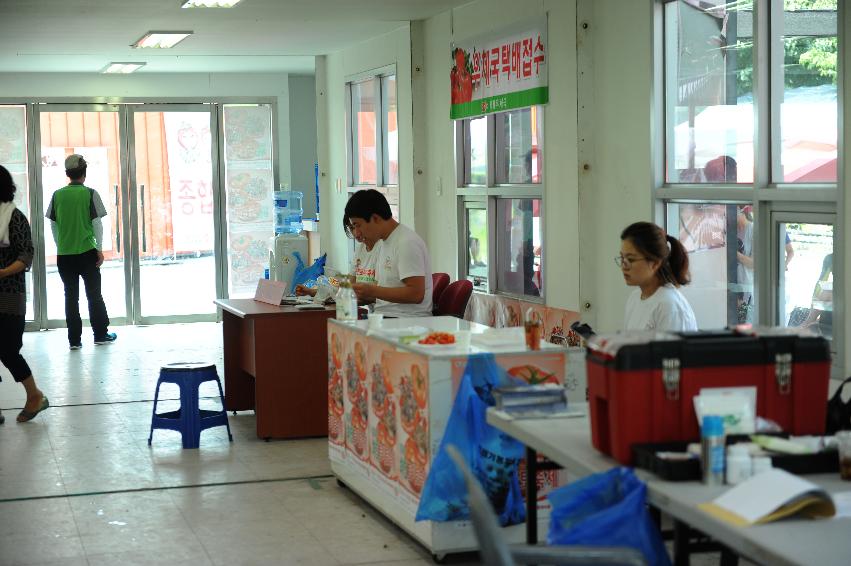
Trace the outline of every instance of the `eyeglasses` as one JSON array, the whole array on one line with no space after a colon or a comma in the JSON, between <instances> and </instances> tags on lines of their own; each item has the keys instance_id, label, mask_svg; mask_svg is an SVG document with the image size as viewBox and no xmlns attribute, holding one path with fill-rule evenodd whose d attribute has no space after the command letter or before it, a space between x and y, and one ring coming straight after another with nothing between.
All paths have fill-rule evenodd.
<instances>
[{"instance_id":1,"label":"eyeglasses","mask_svg":"<svg viewBox=\"0 0 851 566\"><path fill-rule=\"evenodd\" d=\"M623 255L619 255L613 258L616 265L620 268L628 268L634 263L640 261L645 261L648 259L644 257L632 258L624 257Z\"/></svg>"}]
</instances>

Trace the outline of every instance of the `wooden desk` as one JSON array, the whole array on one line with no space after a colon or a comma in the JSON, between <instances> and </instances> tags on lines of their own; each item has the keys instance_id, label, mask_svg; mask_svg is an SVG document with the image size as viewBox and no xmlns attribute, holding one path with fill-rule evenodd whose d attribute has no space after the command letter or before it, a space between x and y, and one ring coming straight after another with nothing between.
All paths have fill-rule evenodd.
<instances>
[{"instance_id":1,"label":"wooden desk","mask_svg":"<svg viewBox=\"0 0 851 566\"><path fill-rule=\"evenodd\" d=\"M261 438L289 438L327 435L327 371L328 366L326 321L334 316L334 308L327 308L323 311L302 311L290 306L274 306L248 299L224 299L214 301L223 311L223 342L224 350L225 406L227 410L236 411L254 409L256 416L257 436Z\"/></svg>"}]
</instances>

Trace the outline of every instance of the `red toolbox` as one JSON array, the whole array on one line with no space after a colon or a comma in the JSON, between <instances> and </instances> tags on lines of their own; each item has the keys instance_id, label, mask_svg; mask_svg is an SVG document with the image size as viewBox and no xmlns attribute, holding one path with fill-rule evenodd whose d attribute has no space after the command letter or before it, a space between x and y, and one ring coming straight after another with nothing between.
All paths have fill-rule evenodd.
<instances>
[{"instance_id":1,"label":"red toolbox","mask_svg":"<svg viewBox=\"0 0 851 566\"><path fill-rule=\"evenodd\" d=\"M776 422L787 432L797 435L824 434L831 360L828 342L823 338L798 329L778 328L757 328L746 332L731 331L672 334L630 332L592 338L588 346L587 365L592 442L597 449L624 464L632 464L631 445L641 443L697 440L700 434L692 399L704 388L755 386L757 390L756 415Z\"/></svg>"}]
</instances>

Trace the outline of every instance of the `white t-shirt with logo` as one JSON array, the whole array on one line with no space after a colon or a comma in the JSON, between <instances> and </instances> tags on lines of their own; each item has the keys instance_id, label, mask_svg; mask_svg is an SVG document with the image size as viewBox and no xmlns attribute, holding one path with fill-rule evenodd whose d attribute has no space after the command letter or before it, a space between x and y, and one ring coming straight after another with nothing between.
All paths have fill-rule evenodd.
<instances>
[{"instance_id":1,"label":"white t-shirt with logo","mask_svg":"<svg viewBox=\"0 0 851 566\"><path fill-rule=\"evenodd\" d=\"M377 242L370 251L366 247L363 243L358 243L355 251L354 262L352 273L354 273L357 283L377 284L377 275L376 271L377 265L377 260L380 246Z\"/></svg>"},{"instance_id":2,"label":"white t-shirt with logo","mask_svg":"<svg viewBox=\"0 0 851 566\"><path fill-rule=\"evenodd\" d=\"M389 316L401 317L432 316L432 277L429 254L425 242L411 229L399 223L388 237L373 248L373 252L378 254L376 272L379 286L395 288L404 286L402 280L411 277L422 276L425 280L425 293L422 301L417 304L406 304L394 303L382 300L376 300L374 311Z\"/></svg>"},{"instance_id":3,"label":"white t-shirt with logo","mask_svg":"<svg viewBox=\"0 0 851 566\"><path fill-rule=\"evenodd\" d=\"M668 284L658 288L654 294L646 299L641 299L641 288L635 289L627 301L624 328L628 330L651 330L676 332L697 330L697 324L693 310L685 296L674 285Z\"/></svg>"}]
</instances>

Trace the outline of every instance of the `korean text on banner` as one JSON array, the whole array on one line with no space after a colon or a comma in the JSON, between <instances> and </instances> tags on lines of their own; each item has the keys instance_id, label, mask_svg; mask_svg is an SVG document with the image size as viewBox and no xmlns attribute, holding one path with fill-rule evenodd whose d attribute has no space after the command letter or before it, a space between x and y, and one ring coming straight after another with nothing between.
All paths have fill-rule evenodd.
<instances>
[{"instance_id":1,"label":"korean text on banner","mask_svg":"<svg viewBox=\"0 0 851 566\"><path fill-rule=\"evenodd\" d=\"M450 74L451 96L450 118L459 119L548 103L547 54L547 26L546 17L532 22L453 44L450 49L453 65Z\"/></svg>"}]
</instances>

